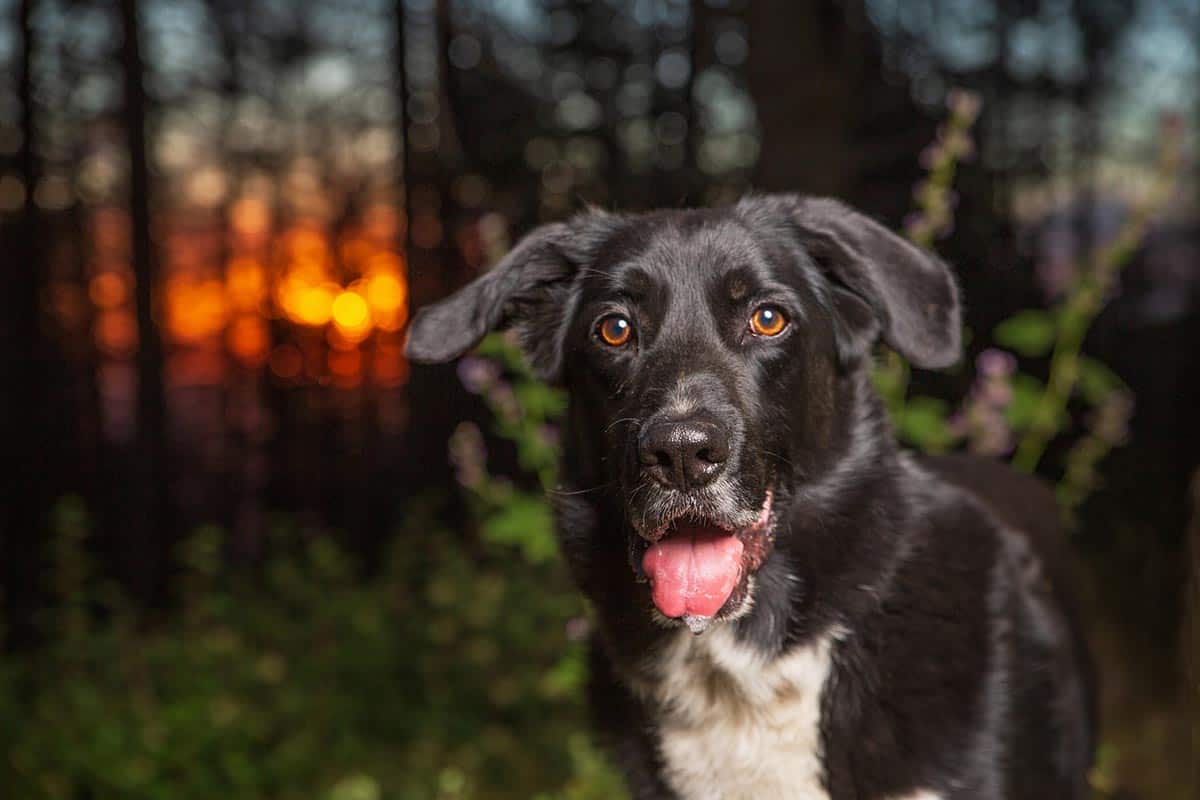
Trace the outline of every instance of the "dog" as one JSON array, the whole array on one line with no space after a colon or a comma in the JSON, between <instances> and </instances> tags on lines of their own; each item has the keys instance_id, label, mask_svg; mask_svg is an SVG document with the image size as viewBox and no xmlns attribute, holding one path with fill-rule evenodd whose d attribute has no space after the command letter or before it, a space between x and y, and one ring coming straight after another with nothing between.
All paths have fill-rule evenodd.
<instances>
[{"instance_id":1,"label":"dog","mask_svg":"<svg viewBox=\"0 0 1200 800\"><path fill-rule=\"evenodd\" d=\"M412 319L406 353L416 362L445 362L467 352L490 330L513 328L537 373L568 390L560 489L555 496L560 545L575 580L595 608L590 697L596 727L638 798L799 798L803 800L973 800L1086 797L1095 725L1089 661L1067 593L1053 497L1038 481L973 457L919 458L898 448L868 373L880 339L920 368L945 368L961 357L958 285L945 263L836 200L795 195L749 196L731 207L622 214L594 210L533 230L487 274Z\"/></svg>"}]
</instances>

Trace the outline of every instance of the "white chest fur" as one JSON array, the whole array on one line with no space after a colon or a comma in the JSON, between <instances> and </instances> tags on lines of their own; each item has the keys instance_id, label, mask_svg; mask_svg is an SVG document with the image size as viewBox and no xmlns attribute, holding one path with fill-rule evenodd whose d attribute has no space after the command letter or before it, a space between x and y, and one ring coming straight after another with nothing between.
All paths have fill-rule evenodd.
<instances>
[{"instance_id":1,"label":"white chest fur","mask_svg":"<svg viewBox=\"0 0 1200 800\"><path fill-rule=\"evenodd\" d=\"M832 635L828 635L769 660L753 648L738 643L727 625L698 636L682 631L653 665L658 680L641 688L644 697L658 712L659 744L668 783L685 800L734 800L738 798L813 800L829 800L822 782L820 715L822 690L830 673Z\"/></svg>"}]
</instances>

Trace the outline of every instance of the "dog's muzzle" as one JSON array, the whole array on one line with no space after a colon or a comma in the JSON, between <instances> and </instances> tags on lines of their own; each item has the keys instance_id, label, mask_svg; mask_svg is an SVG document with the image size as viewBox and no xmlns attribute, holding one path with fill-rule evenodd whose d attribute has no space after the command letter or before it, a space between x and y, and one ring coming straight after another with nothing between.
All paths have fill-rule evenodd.
<instances>
[{"instance_id":1,"label":"dog's muzzle","mask_svg":"<svg viewBox=\"0 0 1200 800\"><path fill-rule=\"evenodd\" d=\"M642 555L640 567L650 584L654 604L663 617L684 619L696 631L696 621L710 620L718 614L748 575L760 566L768 545L773 505L773 493L768 491L756 518L747 525L734 526L717 519L685 515L643 536L651 542Z\"/></svg>"}]
</instances>

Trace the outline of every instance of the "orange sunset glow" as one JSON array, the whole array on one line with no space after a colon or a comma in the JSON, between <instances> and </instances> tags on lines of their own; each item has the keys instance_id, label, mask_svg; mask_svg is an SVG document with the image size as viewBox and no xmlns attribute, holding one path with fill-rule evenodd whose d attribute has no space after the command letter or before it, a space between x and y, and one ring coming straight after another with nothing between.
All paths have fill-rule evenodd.
<instances>
[{"instance_id":1,"label":"orange sunset glow","mask_svg":"<svg viewBox=\"0 0 1200 800\"><path fill-rule=\"evenodd\" d=\"M392 246L401 224L395 210L378 204L366 208L358 221L335 234L313 220L299 219L275 231L273 213L263 201L248 197L231 205L224 240L219 229L191 225L170 229L163 246L159 317L168 351L181 354L192 348L225 353L248 370L266 367L279 379L291 380L302 374L301 355L288 341L318 331L328 355L316 362L319 374L328 373L340 387L359 385L366 374L379 386L400 386L408 373L398 341L391 341L406 324L408 295L404 261ZM85 290L95 346L110 358L128 359L137 351L138 331L132 308L134 280L129 263L127 217L122 211L99 207L92 216L92 240L97 258ZM175 365L189 375L189 384L220 377L209 360L183 359ZM74 305L61 303L60 317L79 314ZM203 374L191 375L187 365L204 363Z\"/></svg>"}]
</instances>

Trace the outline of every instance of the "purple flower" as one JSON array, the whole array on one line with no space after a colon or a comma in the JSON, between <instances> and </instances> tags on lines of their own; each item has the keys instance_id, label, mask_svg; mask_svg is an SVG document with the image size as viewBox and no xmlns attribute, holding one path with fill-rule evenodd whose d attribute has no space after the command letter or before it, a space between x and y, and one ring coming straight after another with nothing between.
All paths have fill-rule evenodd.
<instances>
[{"instance_id":1,"label":"purple flower","mask_svg":"<svg viewBox=\"0 0 1200 800\"><path fill-rule=\"evenodd\" d=\"M990 348L981 352L976 361L977 373L975 381L960 412L950 419L951 431L966 439L970 450L977 453L992 455L1001 455L1011 451L1015 443L1013 433L1008 424L1005 413L1013 398L1011 378L1017 366L1015 357L1002 350Z\"/></svg>"},{"instance_id":2,"label":"purple flower","mask_svg":"<svg viewBox=\"0 0 1200 800\"><path fill-rule=\"evenodd\" d=\"M500 378L500 367L494 360L473 356L467 356L460 360L457 370L460 381L467 390L474 394L481 394L485 392Z\"/></svg>"},{"instance_id":3,"label":"purple flower","mask_svg":"<svg viewBox=\"0 0 1200 800\"><path fill-rule=\"evenodd\" d=\"M518 420L522 414L520 405L511 385L502 381L496 381L489 388L487 394L488 400L497 416L509 421Z\"/></svg>"},{"instance_id":4,"label":"purple flower","mask_svg":"<svg viewBox=\"0 0 1200 800\"><path fill-rule=\"evenodd\" d=\"M585 616L578 616L568 620L565 626L565 632L569 641L576 642L580 642L585 641L588 637L592 628L591 621Z\"/></svg>"},{"instance_id":5,"label":"purple flower","mask_svg":"<svg viewBox=\"0 0 1200 800\"><path fill-rule=\"evenodd\" d=\"M1124 444L1128 437L1128 424L1133 412L1134 403L1132 395L1128 391L1120 390L1112 393L1100 406L1096 411L1092 422L1094 434L1112 448Z\"/></svg>"},{"instance_id":6,"label":"purple flower","mask_svg":"<svg viewBox=\"0 0 1200 800\"><path fill-rule=\"evenodd\" d=\"M994 348L988 348L980 353L976 362L977 369L981 376L990 377L996 376L1001 377L1007 377L1012 375L1016 368L1016 359L1011 353Z\"/></svg>"},{"instance_id":7,"label":"purple flower","mask_svg":"<svg viewBox=\"0 0 1200 800\"><path fill-rule=\"evenodd\" d=\"M449 458L456 471L456 477L460 484L469 489L478 489L484 482L486 475L486 462L487 456L483 436L478 427L471 422L463 422L457 426L448 443Z\"/></svg>"}]
</instances>

